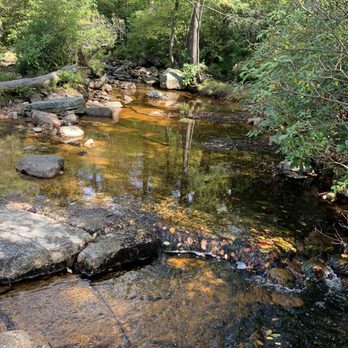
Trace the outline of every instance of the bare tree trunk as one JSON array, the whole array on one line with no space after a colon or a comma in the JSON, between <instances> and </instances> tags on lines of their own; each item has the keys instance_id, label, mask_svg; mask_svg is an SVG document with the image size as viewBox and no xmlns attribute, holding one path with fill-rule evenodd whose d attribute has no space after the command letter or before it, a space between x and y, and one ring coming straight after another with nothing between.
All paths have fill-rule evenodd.
<instances>
[{"instance_id":1,"label":"bare tree trunk","mask_svg":"<svg viewBox=\"0 0 348 348\"><path fill-rule=\"evenodd\" d=\"M204 0L197 0L195 2L191 19L191 23L187 46L190 56L191 60L191 64L199 66L200 62L200 29L203 11L203 4Z\"/></svg>"},{"instance_id":2,"label":"bare tree trunk","mask_svg":"<svg viewBox=\"0 0 348 348\"><path fill-rule=\"evenodd\" d=\"M175 67L176 63L174 55L174 49L176 38L176 27L177 15L179 8L180 4L180 0L175 0L174 12L173 12L171 29L171 33L169 47L169 59L171 67Z\"/></svg>"}]
</instances>

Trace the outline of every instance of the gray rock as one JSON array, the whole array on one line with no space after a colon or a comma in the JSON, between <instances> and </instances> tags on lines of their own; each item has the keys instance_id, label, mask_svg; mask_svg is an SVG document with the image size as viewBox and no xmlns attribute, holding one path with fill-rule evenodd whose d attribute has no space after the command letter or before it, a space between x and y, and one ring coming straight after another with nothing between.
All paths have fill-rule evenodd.
<instances>
[{"instance_id":1,"label":"gray rock","mask_svg":"<svg viewBox=\"0 0 348 348\"><path fill-rule=\"evenodd\" d=\"M68 223L73 226L77 228L82 229L86 231L91 234L105 234L111 229L118 224L118 220L124 215L124 212L115 211L111 211L107 209L99 207L100 208L88 209L78 209L75 213L70 216Z\"/></svg>"},{"instance_id":2,"label":"gray rock","mask_svg":"<svg viewBox=\"0 0 348 348\"><path fill-rule=\"evenodd\" d=\"M157 90L153 90L151 91L146 95L150 98L158 99L163 100L168 100L168 97L161 92Z\"/></svg>"},{"instance_id":3,"label":"gray rock","mask_svg":"<svg viewBox=\"0 0 348 348\"><path fill-rule=\"evenodd\" d=\"M124 106L119 102L111 102L106 104L94 103L89 107L86 110L86 115L90 117L98 117L113 118L114 121L118 121L119 117L119 113L121 109Z\"/></svg>"},{"instance_id":4,"label":"gray rock","mask_svg":"<svg viewBox=\"0 0 348 348\"><path fill-rule=\"evenodd\" d=\"M113 91L113 87L109 84L105 84L102 89L104 91L108 93L111 93Z\"/></svg>"},{"instance_id":5,"label":"gray rock","mask_svg":"<svg viewBox=\"0 0 348 348\"><path fill-rule=\"evenodd\" d=\"M101 78L93 80L90 80L88 83L88 88L96 90L101 89L102 89L107 82L107 76L105 75L104 74Z\"/></svg>"},{"instance_id":6,"label":"gray rock","mask_svg":"<svg viewBox=\"0 0 348 348\"><path fill-rule=\"evenodd\" d=\"M132 82L127 81L122 83L121 82L120 87L121 89L134 90L136 90L136 85Z\"/></svg>"},{"instance_id":7,"label":"gray rock","mask_svg":"<svg viewBox=\"0 0 348 348\"><path fill-rule=\"evenodd\" d=\"M151 77L144 77L143 79L144 83L148 84L146 85L151 85L156 84L160 81L155 77L149 76Z\"/></svg>"},{"instance_id":8,"label":"gray rock","mask_svg":"<svg viewBox=\"0 0 348 348\"><path fill-rule=\"evenodd\" d=\"M31 118L34 125L39 126L44 126L50 128L58 128L61 126L61 122L55 114L41 111L37 110L33 110L31 114Z\"/></svg>"},{"instance_id":9,"label":"gray rock","mask_svg":"<svg viewBox=\"0 0 348 348\"><path fill-rule=\"evenodd\" d=\"M172 89L181 90L185 88L183 81L184 81L184 76L181 70L169 68L159 75L159 79L160 83L160 87L164 89Z\"/></svg>"},{"instance_id":10,"label":"gray rock","mask_svg":"<svg viewBox=\"0 0 348 348\"><path fill-rule=\"evenodd\" d=\"M147 233L141 230L137 230L136 228L129 227L118 231L103 237L91 244L79 254L75 265L78 271L88 276L92 276L106 271L113 268L120 268L128 264L139 262L155 257L158 251L159 242L151 233Z\"/></svg>"},{"instance_id":11,"label":"gray rock","mask_svg":"<svg viewBox=\"0 0 348 348\"><path fill-rule=\"evenodd\" d=\"M15 331L10 331L0 334L0 348L49 348L51 347L47 341L39 335L35 334L30 334L26 332L21 330Z\"/></svg>"},{"instance_id":12,"label":"gray rock","mask_svg":"<svg viewBox=\"0 0 348 348\"><path fill-rule=\"evenodd\" d=\"M64 160L62 157L53 155L34 155L26 157L20 159L17 163L16 168L18 172L31 176L39 178L53 178L60 174L64 169Z\"/></svg>"},{"instance_id":13,"label":"gray rock","mask_svg":"<svg viewBox=\"0 0 348 348\"><path fill-rule=\"evenodd\" d=\"M77 124L79 121L79 119L77 115L73 114L70 114L68 115L63 118L63 122L66 124Z\"/></svg>"},{"instance_id":14,"label":"gray rock","mask_svg":"<svg viewBox=\"0 0 348 348\"><path fill-rule=\"evenodd\" d=\"M79 96L80 97L69 97L47 100L34 102L32 103L23 103L22 108L22 113L29 114L32 110L36 110L43 111L56 114L61 114L66 112L70 110L75 110L75 113L84 113L85 102L83 97Z\"/></svg>"},{"instance_id":15,"label":"gray rock","mask_svg":"<svg viewBox=\"0 0 348 348\"><path fill-rule=\"evenodd\" d=\"M63 140L67 140L71 141L72 140L76 140L80 139L84 137L84 131L80 128L76 126L64 126L60 128L60 135Z\"/></svg>"},{"instance_id":16,"label":"gray rock","mask_svg":"<svg viewBox=\"0 0 348 348\"><path fill-rule=\"evenodd\" d=\"M282 161L278 166L278 168L283 175L294 179L304 179L308 178L308 175L314 175L314 173L311 167L306 167L302 168L298 167L292 167L290 161Z\"/></svg>"},{"instance_id":17,"label":"gray rock","mask_svg":"<svg viewBox=\"0 0 348 348\"><path fill-rule=\"evenodd\" d=\"M91 238L88 233L74 228L68 225L58 223L47 217L25 211L6 208L0 209L0 283L4 284L41 275L48 274L65 269L67 266L71 266L76 256Z\"/></svg>"}]
</instances>

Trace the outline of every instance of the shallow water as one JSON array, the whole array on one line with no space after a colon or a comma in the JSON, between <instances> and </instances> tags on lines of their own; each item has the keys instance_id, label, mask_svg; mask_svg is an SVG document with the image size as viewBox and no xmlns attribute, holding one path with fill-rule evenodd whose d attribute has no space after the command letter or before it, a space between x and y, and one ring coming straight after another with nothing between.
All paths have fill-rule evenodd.
<instances>
[{"instance_id":1,"label":"shallow water","mask_svg":"<svg viewBox=\"0 0 348 348\"><path fill-rule=\"evenodd\" d=\"M245 136L251 128L242 122L245 117L237 105L196 97L183 93L168 93L169 100L165 102L148 101L146 87L139 87L133 96L135 100L121 111L118 124L111 120L83 118L80 124L88 138L94 138L97 147L91 150L72 146L44 136L31 134L20 122L0 121L0 195L3 200L14 199L36 203L45 203L62 208L77 205L107 206L136 202L144 209L153 211L175 224L204 230L216 234L229 235L235 226L243 226L266 230L271 236L278 235L295 241L301 239L315 226L331 226L331 212L319 203L310 184L299 181L286 180L272 175L273 165L280 160L262 139L253 140ZM42 333L54 347L252 347L256 346L309 347L343 347L348 345L346 337L347 317L347 289L338 281L338 289L324 284L297 293L249 278L245 271L236 271L230 263L174 257L159 259L150 265L122 274L110 274L107 278L91 283L74 275L63 275L0 289L0 331L22 329ZM14 171L16 160L26 153L55 153L65 157L66 169L64 175L51 181L41 181L20 176ZM197 119L193 121L187 118L199 114L208 117L213 113L218 115L219 122ZM227 114L235 123L221 122ZM84 149L89 153L84 157L77 154ZM122 97L119 92L115 92L114 98Z\"/></svg>"},{"instance_id":2,"label":"shallow water","mask_svg":"<svg viewBox=\"0 0 348 348\"><path fill-rule=\"evenodd\" d=\"M345 315L347 304L342 303L345 293L327 293L325 298L315 293L309 294L284 293L261 286L247 279L245 274L232 268L230 264L223 262L214 262L176 257L167 259L159 259L151 265L119 275L110 275L106 279L91 283L72 275L58 276L49 279L15 286L12 291L0 297L0 329L20 329L40 333L50 341L53 347L251 347L263 344L267 347L343 347L347 344L346 333L347 321Z\"/></svg>"},{"instance_id":3,"label":"shallow water","mask_svg":"<svg viewBox=\"0 0 348 348\"><path fill-rule=\"evenodd\" d=\"M250 127L240 122L241 116L238 105L198 98L182 93L168 93L169 100L165 102L149 101L146 95L147 89L141 86L133 96L135 100L121 111L119 123L106 119L93 119L83 118L81 125L87 137L95 139L96 149L88 150L88 155L82 157L77 154L84 149L61 143L40 135L25 133L23 129L14 128L4 121L0 122L0 159L3 166L1 174L4 187L0 187L3 195L17 191L28 199L48 201L61 206L77 203L104 205L123 200L135 200L155 207L159 211L168 206L175 207L184 217L175 222L195 225L206 225L215 231L226 231L239 224L271 230L275 234L286 234L296 235L316 224L324 223L328 217L327 209L319 205L307 184L272 177L272 165L278 162L273 150L267 147L264 141L246 137ZM17 176L14 170L15 162L21 155L30 153L53 153L65 156L66 170L64 175L52 181L39 181ZM237 123L214 122L202 120L189 121L186 116L212 112L218 115L230 115ZM227 143L228 149L223 148Z\"/></svg>"}]
</instances>

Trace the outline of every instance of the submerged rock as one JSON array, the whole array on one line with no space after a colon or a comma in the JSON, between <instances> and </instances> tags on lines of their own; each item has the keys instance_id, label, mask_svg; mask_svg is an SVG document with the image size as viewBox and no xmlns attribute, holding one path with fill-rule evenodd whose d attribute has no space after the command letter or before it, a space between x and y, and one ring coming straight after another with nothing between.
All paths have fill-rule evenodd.
<instances>
[{"instance_id":1,"label":"submerged rock","mask_svg":"<svg viewBox=\"0 0 348 348\"><path fill-rule=\"evenodd\" d=\"M169 68L162 73L160 74L159 79L161 88L166 89L172 89L181 90L185 88L184 83L184 76L181 70Z\"/></svg>"},{"instance_id":2,"label":"submerged rock","mask_svg":"<svg viewBox=\"0 0 348 348\"><path fill-rule=\"evenodd\" d=\"M168 97L164 94L161 92L157 90L153 90L151 91L146 95L150 98L158 99L163 100L168 100Z\"/></svg>"},{"instance_id":3,"label":"submerged rock","mask_svg":"<svg viewBox=\"0 0 348 348\"><path fill-rule=\"evenodd\" d=\"M48 342L45 341L45 339L36 334L30 334L26 332L21 330L11 331L0 334L0 348L47 348L51 347Z\"/></svg>"},{"instance_id":4,"label":"submerged rock","mask_svg":"<svg viewBox=\"0 0 348 348\"><path fill-rule=\"evenodd\" d=\"M127 104L131 103L134 99L132 98L127 95L126 94L123 98L124 103Z\"/></svg>"},{"instance_id":5,"label":"submerged rock","mask_svg":"<svg viewBox=\"0 0 348 348\"><path fill-rule=\"evenodd\" d=\"M159 243L157 239L152 234L143 232L136 229L125 229L103 237L91 244L79 254L76 264L77 270L88 276L92 276L106 271L111 268L115 267L119 268L125 265L142 261L155 257L158 251Z\"/></svg>"},{"instance_id":6,"label":"submerged rock","mask_svg":"<svg viewBox=\"0 0 348 348\"><path fill-rule=\"evenodd\" d=\"M84 147L91 148L89 149L94 148L95 148L95 143L93 139L89 139L84 143Z\"/></svg>"},{"instance_id":7,"label":"submerged rock","mask_svg":"<svg viewBox=\"0 0 348 348\"><path fill-rule=\"evenodd\" d=\"M64 269L68 266L71 266L76 256L91 238L88 233L64 224L60 224L49 218L25 211L5 208L0 210L0 283L4 284L30 278L41 275L49 274Z\"/></svg>"},{"instance_id":8,"label":"submerged rock","mask_svg":"<svg viewBox=\"0 0 348 348\"><path fill-rule=\"evenodd\" d=\"M39 178L53 178L60 174L64 169L64 160L62 157L53 155L33 155L31 156L25 157L21 159L17 162L16 169L20 173Z\"/></svg>"},{"instance_id":9,"label":"submerged rock","mask_svg":"<svg viewBox=\"0 0 348 348\"><path fill-rule=\"evenodd\" d=\"M268 276L269 278L279 284L284 286L289 285L294 282L294 277L290 271L286 269L278 268L274 268L269 271Z\"/></svg>"},{"instance_id":10,"label":"submerged rock","mask_svg":"<svg viewBox=\"0 0 348 348\"><path fill-rule=\"evenodd\" d=\"M132 90L136 90L136 86L133 82L129 82L127 81L122 83L121 82L120 88L123 89Z\"/></svg>"}]
</instances>

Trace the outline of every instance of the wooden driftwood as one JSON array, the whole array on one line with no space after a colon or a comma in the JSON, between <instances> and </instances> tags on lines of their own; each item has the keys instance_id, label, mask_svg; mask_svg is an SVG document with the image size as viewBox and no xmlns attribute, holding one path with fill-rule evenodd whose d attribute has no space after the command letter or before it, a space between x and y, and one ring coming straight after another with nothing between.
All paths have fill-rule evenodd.
<instances>
[{"instance_id":1,"label":"wooden driftwood","mask_svg":"<svg viewBox=\"0 0 348 348\"><path fill-rule=\"evenodd\" d=\"M77 71L77 64L64 67L60 70L36 77L32 78L27 78L15 80L8 81L4 81L0 82L0 91L3 90L9 92L18 90L16 88L29 87L38 88L48 86L51 82L58 81L60 73L64 71Z\"/></svg>"}]
</instances>

